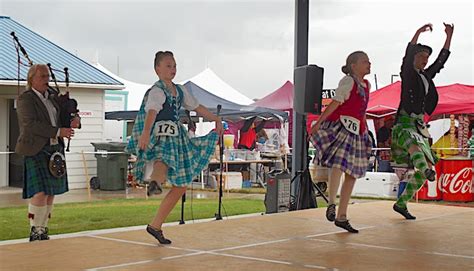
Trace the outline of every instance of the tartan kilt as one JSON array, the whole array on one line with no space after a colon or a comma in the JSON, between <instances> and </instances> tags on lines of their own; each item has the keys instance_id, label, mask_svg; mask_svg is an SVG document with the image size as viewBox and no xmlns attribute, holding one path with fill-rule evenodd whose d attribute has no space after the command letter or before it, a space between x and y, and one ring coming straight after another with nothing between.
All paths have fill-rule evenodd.
<instances>
[{"instance_id":1,"label":"tartan kilt","mask_svg":"<svg viewBox=\"0 0 474 271\"><path fill-rule=\"evenodd\" d=\"M61 152L64 156L64 147L61 143L53 146L47 145L37 154L33 156L24 156L24 175L23 198L25 199L33 197L36 193L43 192L47 195L57 195L62 194L68 191L67 173L60 178L55 177L50 173L48 165L49 163L50 155L57 151Z\"/></svg>"},{"instance_id":2,"label":"tartan kilt","mask_svg":"<svg viewBox=\"0 0 474 271\"><path fill-rule=\"evenodd\" d=\"M392 151L391 159L397 164L406 164L413 168L413 164L410 158L408 151L411 145L416 145L422 150L428 162L432 163L434 165L438 162L438 158L431 148L427 138L424 138L418 131L416 127L416 122L423 119L423 115L409 115L405 112L401 111L397 122L392 129L392 138L391 153Z\"/></svg>"},{"instance_id":3,"label":"tartan kilt","mask_svg":"<svg viewBox=\"0 0 474 271\"><path fill-rule=\"evenodd\" d=\"M211 132L205 136L193 138L189 138L186 128L181 124L179 124L179 136L165 136L155 137L155 140L151 139L147 150L135 150L138 154L137 158L137 162L134 169L135 178L140 181L144 181L145 166L147 162L161 161L168 166L168 182L174 186L184 187L190 184L194 178L200 174L203 169L207 167L215 150L219 135L215 132Z\"/></svg>"},{"instance_id":4,"label":"tartan kilt","mask_svg":"<svg viewBox=\"0 0 474 271\"><path fill-rule=\"evenodd\" d=\"M371 139L366 129L363 135L355 135L346 130L340 121L324 121L317 132L310 139L316 150L315 157L315 163L322 166L329 168L335 167L355 178L359 178L365 176L368 166L368 160L370 156L372 145Z\"/></svg>"}]
</instances>

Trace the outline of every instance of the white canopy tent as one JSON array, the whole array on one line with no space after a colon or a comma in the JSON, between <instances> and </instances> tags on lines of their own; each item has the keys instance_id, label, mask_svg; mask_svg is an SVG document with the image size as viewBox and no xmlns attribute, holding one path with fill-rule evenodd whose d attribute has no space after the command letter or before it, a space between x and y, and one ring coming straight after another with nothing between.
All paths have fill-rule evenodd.
<instances>
[{"instance_id":1,"label":"white canopy tent","mask_svg":"<svg viewBox=\"0 0 474 271\"><path fill-rule=\"evenodd\" d=\"M108 75L121 82L125 85L125 89L122 90L128 92L127 110L139 110L145 92L149 89L151 85L142 84L133 82L122 78L112 72L97 62L98 63L93 63L94 66ZM106 110L107 112L107 107Z\"/></svg>"},{"instance_id":2,"label":"white canopy tent","mask_svg":"<svg viewBox=\"0 0 474 271\"><path fill-rule=\"evenodd\" d=\"M248 105L254 102L253 101L229 85L216 75L211 69L208 68L190 79L178 83L180 84L184 84L190 81L212 94L229 101L242 105ZM128 99L126 109L129 110L139 110L145 92L149 89L151 85L136 83L122 78L112 72L96 61L92 64L100 70L123 83L125 87L124 91L128 92L127 99ZM123 129L117 126L125 124L122 122L111 122L106 122L107 125L104 128L106 134L112 138L118 131ZM210 130L214 128L214 124L202 122L202 118L197 125L196 135L204 135ZM118 110L106 104L105 112Z\"/></svg>"},{"instance_id":3,"label":"white canopy tent","mask_svg":"<svg viewBox=\"0 0 474 271\"><path fill-rule=\"evenodd\" d=\"M202 88L215 95L222 98L235 103L242 105L251 105L254 101L244 95L237 90L232 87L225 82L213 72L210 68L206 68L205 70L193 77L188 80L182 81L183 84L190 81Z\"/></svg>"},{"instance_id":4,"label":"white canopy tent","mask_svg":"<svg viewBox=\"0 0 474 271\"><path fill-rule=\"evenodd\" d=\"M219 97L241 105L248 105L254 102L254 101L244 95L229 85L220 78L210 69L206 68L205 70L193 77L187 80L183 80L180 84L186 83L190 81L209 92ZM145 92L149 89L151 85L137 83L121 78L110 71L99 63L93 63L94 66L110 76L122 82L127 87L123 90L129 92L128 99L127 110L139 110Z\"/></svg>"}]
</instances>

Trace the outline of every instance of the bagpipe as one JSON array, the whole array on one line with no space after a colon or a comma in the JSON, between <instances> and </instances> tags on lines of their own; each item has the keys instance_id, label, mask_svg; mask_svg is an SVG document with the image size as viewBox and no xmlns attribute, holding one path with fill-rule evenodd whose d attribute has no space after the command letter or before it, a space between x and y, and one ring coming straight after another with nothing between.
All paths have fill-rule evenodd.
<instances>
[{"instance_id":1,"label":"bagpipe","mask_svg":"<svg viewBox=\"0 0 474 271\"><path fill-rule=\"evenodd\" d=\"M69 90L69 72L66 66L63 71L55 69L53 69L50 63L47 63L48 68L52 79L55 85L55 89L48 85L48 91L53 94L57 96L57 101L59 105L60 110L59 115L60 120L59 127L62 128L71 128L71 122L76 118L80 118L79 114L78 104L76 100L70 97ZM15 45L18 55L18 65L22 64L28 67L32 67L33 63L26 51L20 43L18 38L15 34L15 32L11 32ZM66 93L62 94L60 90L53 70L64 73L65 77ZM21 63L19 55L20 50L28 62L28 65ZM67 152L69 152L71 138L68 138L68 143L66 149ZM18 72L18 80L20 80L19 71ZM80 123L78 129L82 128L81 127Z\"/></svg>"}]
</instances>

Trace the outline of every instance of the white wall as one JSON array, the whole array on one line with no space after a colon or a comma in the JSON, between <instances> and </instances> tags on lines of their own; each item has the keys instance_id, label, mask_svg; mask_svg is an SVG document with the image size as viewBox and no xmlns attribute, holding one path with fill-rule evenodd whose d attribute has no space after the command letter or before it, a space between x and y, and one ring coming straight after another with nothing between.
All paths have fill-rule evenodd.
<instances>
[{"instance_id":1,"label":"white wall","mask_svg":"<svg viewBox=\"0 0 474 271\"><path fill-rule=\"evenodd\" d=\"M67 169L69 185L69 189L87 188L87 183L91 177L96 176L97 172L97 165L95 156L92 154L85 154L85 160L89 176L88 180L85 173L84 163L81 152L93 152L94 148L90 142L103 142L104 118L104 91L96 89L75 89L71 91L71 97L78 101L78 106L82 119L82 128L75 131L75 135L70 144L70 152L66 153Z\"/></svg>"},{"instance_id":2,"label":"white wall","mask_svg":"<svg viewBox=\"0 0 474 271\"><path fill-rule=\"evenodd\" d=\"M8 100L4 98L0 98L0 187L8 186L8 171L9 165L8 167L8 162L9 154L4 154L1 152L7 152L8 150L7 145L8 147L8 134L9 130L8 129L9 115L8 104Z\"/></svg>"}]
</instances>

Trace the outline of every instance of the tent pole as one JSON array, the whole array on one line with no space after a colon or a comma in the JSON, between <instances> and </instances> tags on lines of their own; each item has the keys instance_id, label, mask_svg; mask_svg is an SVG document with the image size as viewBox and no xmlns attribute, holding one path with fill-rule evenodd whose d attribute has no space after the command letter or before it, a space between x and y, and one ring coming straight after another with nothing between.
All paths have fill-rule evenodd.
<instances>
[{"instance_id":1,"label":"tent pole","mask_svg":"<svg viewBox=\"0 0 474 271\"><path fill-rule=\"evenodd\" d=\"M304 172L307 166L306 159L307 161L307 153L306 142L307 138L306 125L306 115L300 114L296 111L293 102L293 130L292 145L293 149L292 154L292 170L291 175L294 180L291 187L291 197L295 199L299 191L301 191L302 175L297 172ZM308 40L309 18L309 0L296 0L295 5L295 37L294 41L295 45L294 58L294 68L308 64ZM297 85L296 79L294 76L294 85ZM294 100L296 100L294 90Z\"/></svg>"}]
</instances>

